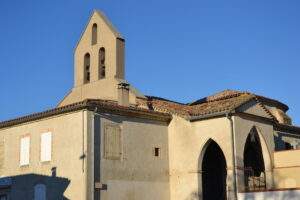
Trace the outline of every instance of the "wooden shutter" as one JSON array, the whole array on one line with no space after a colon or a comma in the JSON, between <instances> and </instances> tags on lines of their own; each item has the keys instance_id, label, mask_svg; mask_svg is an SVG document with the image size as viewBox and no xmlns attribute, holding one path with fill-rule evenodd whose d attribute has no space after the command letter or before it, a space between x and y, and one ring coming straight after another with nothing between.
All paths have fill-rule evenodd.
<instances>
[{"instance_id":1,"label":"wooden shutter","mask_svg":"<svg viewBox=\"0 0 300 200\"><path fill-rule=\"evenodd\" d=\"M20 164L21 166L25 165L28 165L29 164L30 154L30 137L28 136L21 138L20 147Z\"/></svg>"},{"instance_id":2,"label":"wooden shutter","mask_svg":"<svg viewBox=\"0 0 300 200\"><path fill-rule=\"evenodd\" d=\"M48 133L43 133L41 136L41 160L42 162L47 161L51 161L52 144L52 133L50 132L46 132Z\"/></svg>"},{"instance_id":3,"label":"wooden shutter","mask_svg":"<svg viewBox=\"0 0 300 200\"><path fill-rule=\"evenodd\" d=\"M111 124L106 124L104 129L104 157L107 159L115 160L119 160L121 157L122 150L121 143L121 129L119 125Z\"/></svg>"}]
</instances>

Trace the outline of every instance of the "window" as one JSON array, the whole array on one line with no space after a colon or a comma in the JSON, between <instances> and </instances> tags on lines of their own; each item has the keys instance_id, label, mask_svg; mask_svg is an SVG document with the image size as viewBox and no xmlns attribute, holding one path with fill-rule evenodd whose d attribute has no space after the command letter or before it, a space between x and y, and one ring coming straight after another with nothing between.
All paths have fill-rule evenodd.
<instances>
[{"instance_id":1,"label":"window","mask_svg":"<svg viewBox=\"0 0 300 200\"><path fill-rule=\"evenodd\" d=\"M105 78L105 74L106 76L105 71L105 48L103 47L101 47L99 51L99 79L101 79Z\"/></svg>"},{"instance_id":2,"label":"window","mask_svg":"<svg viewBox=\"0 0 300 200\"><path fill-rule=\"evenodd\" d=\"M40 147L41 149L40 154L40 158L42 162L49 161L51 161L52 145L52 133L50 132L46 132L48 133L43 133L41 136L41 142Z\"/></svg>"},{"instance_id":3,"label":"window","mask_svg":"<svg viewBox=\"0 0 300 200\"><path fill-rule=\"evenodd\" d=\"M38 184L34 186L34 200L46 200L46 186L43 184Z\"/></svg>"},{"instance_id":4,"label":"window","mask_svg":"<svg viewBox=\"0 0 300 200\"><path fill-rule=\"evenodd\" d=\"M160 155L160 148L156 147L154 149L154 155L155 157L159 157Z\"/></svg>"},{"instance_id":5,"label":"window","mask_svg":"<svg viewBox=\"0 0 300 200\"><path fill-rule=\"evenodd\" d=\"M121 129L119 125L113 124L106 124L104 128L104 157L107 159L113 160L117 160L121 159L121 152L122 154L121 145Z\"/></svg>"},{"instance_id":6,"label":"window","mask_svg":"<svg viewBox=\"0 0 300 200\"><path fill-rule=\"evenodd\" d=\"M30 153L30 137L28 136L21 138L20 147L20 164L21 166L28 165L29 165Z\"/></svg>"},{"instance_id":7,"label":"window","mask_svg":"<svg viewBox=\"0 0 300 200\"><path fill-rule=\"evenodd\" d=\"M89 83L90 81L90 54L88 53L86 53L84 57L84 83Z\"/></svg>"},{"instance_id":8,"label":"window","mask_svg":"<svg viewBox=\"0 0 300 200\"><path fill-rule=\"evenodd\" d=\"M91 39L92 45L98 44L97 43L97 24L93 24L92 29L92 41Z\"/></svg>"}]
</instances>

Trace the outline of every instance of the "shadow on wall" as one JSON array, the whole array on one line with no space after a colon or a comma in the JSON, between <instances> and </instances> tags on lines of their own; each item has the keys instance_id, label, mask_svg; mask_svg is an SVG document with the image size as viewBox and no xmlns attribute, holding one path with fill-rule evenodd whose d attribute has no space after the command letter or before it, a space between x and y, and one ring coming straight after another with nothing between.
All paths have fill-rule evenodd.
<instances>
[{"instance_id":1,"label":"shadow on wall","mask_svg":"<svg viewBox=\"0 0 300 200\"><path fill-rule=\"evenodd\" d=\"M46 195L46 199L52 199L69 200L63 195L70 183L69 179L61 177L56 177L54 173L52 176L48 176L36 174L27 174L21 175L8 177L4 178L12 183L4 189L0 189L0 190L7 191L6 193L9 195L11 200L32 200L39 197L34 196ZM41 189L44 190L46 191L41 191ZM38 186L43 186L41 187Z\"/></svg>"}]
</instances>

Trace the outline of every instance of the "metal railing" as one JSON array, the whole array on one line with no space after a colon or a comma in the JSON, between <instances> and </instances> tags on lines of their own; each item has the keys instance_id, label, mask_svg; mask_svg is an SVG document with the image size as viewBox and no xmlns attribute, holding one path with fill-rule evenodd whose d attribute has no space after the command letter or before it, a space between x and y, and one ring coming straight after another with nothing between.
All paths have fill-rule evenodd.
<instances>
[{"instance_id":1,"label":"metal railing","mask_svg":"<svg viewBox=\"0 0 300 200\"><path fill-rule=\"evenodd\" d=\"M248 191L258 191L265 190L266 188L266 178L265 173L264 171L260 173L260 176L255 175L254 170L250 167L246 167L248 168L244 168L245 186L245 190Z\"/></svg>"}]
</instances>

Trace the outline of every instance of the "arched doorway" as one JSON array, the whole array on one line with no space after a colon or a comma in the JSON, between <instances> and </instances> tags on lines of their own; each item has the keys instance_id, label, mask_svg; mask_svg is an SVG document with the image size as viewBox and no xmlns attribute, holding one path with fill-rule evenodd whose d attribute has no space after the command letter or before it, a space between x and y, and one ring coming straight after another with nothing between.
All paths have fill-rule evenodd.
<instances>
[{"instance_id":1,"label":"arched doorway","mask_svg":"<svg viewBox=\"0 0 300 200\"><path fill-rule=\"evenodd\" d=\"M34 200L46 200L46 186L43 184L38 184L34 186Z\"/></svg>"},{"instance_id":2,"label":"arched doorway","mask_svg":"<svg viewBox=\"0 0 300 200\"><path fill-rule=\"evenodd\" d=\"M247 191L263 189L265 189L266 185L265 180L265 168L260 139L258 134L256 128L252 128L252 129L246 140L246 142L244 150L244 171L245 183L245 187Z\"/></svg>"},{"instance_id":3,"label":"arched doorway","mask_svg":"<svg viewBox=\"0 0 300 200\"><path fill-rule=\"evenodd\" d=\"M221 149L217 143L213 141L209 141L209 143L205 151L202 162L202 190L203 200L225 200L226 198L226 176L227 178L226 161L224 155Z\"/></svg>"}]
</instances>

